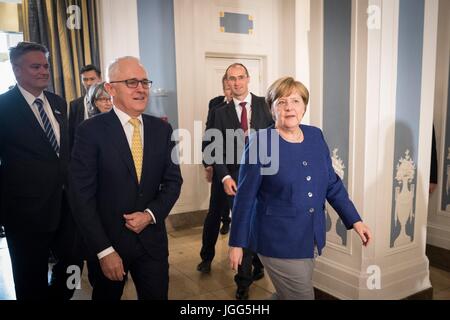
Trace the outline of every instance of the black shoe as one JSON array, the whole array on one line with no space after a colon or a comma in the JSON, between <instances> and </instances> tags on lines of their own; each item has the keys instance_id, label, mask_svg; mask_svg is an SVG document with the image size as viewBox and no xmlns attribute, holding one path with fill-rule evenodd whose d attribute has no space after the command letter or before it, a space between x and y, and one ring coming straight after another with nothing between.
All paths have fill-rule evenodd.
<instances>
[{"instance_id":1,"label":"black shoe","mask_svg":"<svg viewBox=\"0 0 450 320\"><path fill-rule=\"evenodd\" d=\"M197 270L200 271L202 273L207 274L205 273L210 273L211 269L211 261L203 260L199 265L198 263Z\"/></svg>"},{"instance_id":2,"label":"black shoe","mask_svg":"<svg viewBox=\"0 0 450 320\"><path fill-rule=\"evenodd\" d=\"M220 229L220 233L223 235L227 234L229 232L230 224L228 223L223 223L221 228Z\"/></svg>"},{"instance_id":3,"label":"black shoe","mask_svg":"<svg viewBox=\"0 0 450 320\"><path fill-rule=\"evenodd\" d=\"M249 296L249 287L238 287L236 292L236 296L235 296L237 300L248 300Z\"/></svg>"},{"instance_id":4,"label":"black shoe","mask_svg":"<svg viewBox=\"0 0 450 320\"><path fill-rule=\"evenodd\" d=\"M253 281L256 281L262 279L264 276L264 268L254 268L253 270L252 277Z\"/></svg>"}]
</instances>

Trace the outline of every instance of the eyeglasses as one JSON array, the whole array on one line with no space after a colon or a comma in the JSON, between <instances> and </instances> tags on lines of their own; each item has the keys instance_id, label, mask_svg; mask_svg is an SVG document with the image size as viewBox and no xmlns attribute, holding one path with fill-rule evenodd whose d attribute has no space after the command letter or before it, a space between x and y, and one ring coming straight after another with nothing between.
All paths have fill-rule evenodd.
<instances>
[{"instance_id":1,"label":"eyeglasses","mask_svg":"<svg viewBox=\"0 0 450 320\"><path fill-rule=\"evenodd\" d=\"M138 80L134 78L132 79L130 79L118 81L112 81L109 83L125 83L125 85L129 88L133 88L133 89L138 87L139 83L141 83L143 88L147 89L151 87L152 85L152 81L147 79L139 80Z\"/></svg>"},{"instance_id":2,"label":"eyeglasses","mask_svg":"<svg viewBox=\"0 0 450 320\"><path fill-rule=\"evenodd\" d=\"M111 102L111 98L105 97L101 97L97 99L94 101L99 101L104 103L109 102Z\"/></svg>"}]
</instances>

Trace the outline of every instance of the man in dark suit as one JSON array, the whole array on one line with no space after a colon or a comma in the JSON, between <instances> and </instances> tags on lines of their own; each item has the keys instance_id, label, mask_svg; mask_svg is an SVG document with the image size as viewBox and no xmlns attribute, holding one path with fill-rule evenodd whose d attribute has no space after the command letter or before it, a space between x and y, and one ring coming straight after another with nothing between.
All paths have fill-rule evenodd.
<instances>
[{"instance_id":1,"label":"man in dark suit","mask_svg":"<svg viewBox=\"0 0 450 320\"><path fill-rule=\"evenodd\" d=\"M231 221L230 216L230 209L226 193L225 193L221 182L214 173L213 165L203 162L205 168L206 180L211 183L210 199L208 212L203 225L202 246L200 253L202 261L197 265L197 270L203 273L209 273L211 270L211 264L215 254L215 246L218 238L219 230L221 234L227 234L229 230L229 225ZM214 126L215 111L219 108L225 106L232 101L232 96L231 89L226 80L226 74L222 79L223 91L225 95L216 97L210 100L209 105L205 133ZM212 141L205 137L202 143L202 152ZM222 228L220 228L220 221L222 221Z\"/></svg>"},{"instance_id":2,"label":"man in dark suit","mask_svg":"<svg viewBox=\"0 0 450 320\"><path fill-rule=\"evenodd\" d=\"M88 105L86 99L86 93L85 95L74 100L70 102L69 109L69 131L70 143L71 147L73 146L75 130L81 122L88 118ZM95 84L102 82L101 72L99 68L91 64L82 67L80 71L81 81L85 91L87 93L90 87Z\"/></svg>"},{"instance_id":3,"label":"man in dark suit","mask_svg":"<svg viewBox=\"0 0 450 320\"><path fill-rule=\"evenodd\" d=\"M218 178L222 183L225 191L229 198L230 208L232 208L234 197L236 193L239 170L239 164L245 143L248 137L249 131L263 129L274 123L268 106L266 105L264 97L258 97L248 92L248 86L250 79L248 71L246 67L238 62L229 66L226 72L228 82L231 87L233 98L229 105L220 108L215 111L214 127L219 130L224 138L222 157L221 161L214 163L214 171ZM250 251L244 249L244 256L235 279L237 286L236 299L247 299L248 295L249 287L253 281L262 278L264 275L263 267L257 256ZM228 129L232 129L238 133L234 136L226 135ZM230 150L234 150L234 155L227 154ZM252 263L254 267L252 274ZM227 149L227 145L232 146Z\"/></svg>"},{"instance_id":4,"label":"man in dark suit","mask_svg":"<svg viewBox=\"0 0 450 320\"><path fill-rule=\"evenodd\" d=\"M143 114L147 105L151 83L144 68L136 57L122 57L112 63L108 70L110 82L106 86L112 97L114 105L113 110L84 121L77 129L70 167L70 180L75 206L75 218L91 256L88 260L89 276L93 289L92 299L97 300L117 300L121 298L128 271L130 272L137 290L139 299L168 299L168 239L165 224L165 220L179 196L182 182L179 166L171 156L175 145L171 139L172 129L167 122L151 116Z\"/></svg>"},{"instance_id":5,"label":"man in dark suit","mask_svg":"<svg viewBox=\"0 0 450 320\"><path fill-rule=\"evenodd\" d=\"M7 237L13 272L17 300L42 299L48 298L48 259L50 250L55 247L55 242L59 242L58 231L61 223L65 218L68 209L65 192L66 178L69 154L66 103L61 97L46 91L50 79L47 48L37 43L22 42L10 49L10 59L18 85L0 96L0 160L2 169L1 206L2 219Z\"/></svg>"}]
</instances>

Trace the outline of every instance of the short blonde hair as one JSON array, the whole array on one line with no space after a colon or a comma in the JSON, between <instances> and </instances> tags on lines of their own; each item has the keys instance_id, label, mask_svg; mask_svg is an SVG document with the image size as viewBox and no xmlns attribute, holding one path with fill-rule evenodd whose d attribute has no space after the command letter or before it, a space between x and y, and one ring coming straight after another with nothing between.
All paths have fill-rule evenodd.
<instances>
[{"instance_id":1,"label":"short blonde hair","mask_svg":"<svg viewBox=\"0 0 450 320\"><path fill-rule=\"evenodd\" d=\"M306 108L309 101L309 91L301 82L297 81L291 77L284 77L275 81L269 88L266 97L266 102L271 109L275 101L281 97L288 96L294 92L298 92L302 98Z\"/></svg>"}]
</instances>

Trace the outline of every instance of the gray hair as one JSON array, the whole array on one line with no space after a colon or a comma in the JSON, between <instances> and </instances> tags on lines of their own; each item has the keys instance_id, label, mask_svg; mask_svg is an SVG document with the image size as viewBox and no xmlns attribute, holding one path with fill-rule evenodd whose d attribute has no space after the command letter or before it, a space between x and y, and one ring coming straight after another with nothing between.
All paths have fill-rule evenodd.
<instances>
[{"instance_id":1,"label":"gray hair","mask_svg":"<svg viewBox=\"0 0 450 320\"><path fill-rule=\"evenodd\" d=\"M113 61L108 67L108 81L110 81L119 73L121 65L121 62L126 61L133 60L135 61L145 69L142 65L140 61L137 57L129 56L122 56L124 57L120 57Z\"/></svg>"}]
</instances>

